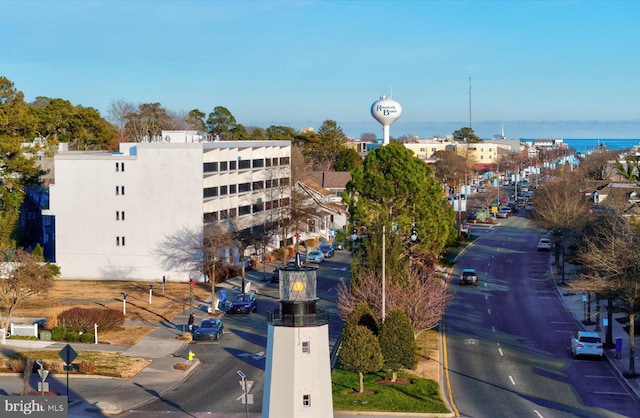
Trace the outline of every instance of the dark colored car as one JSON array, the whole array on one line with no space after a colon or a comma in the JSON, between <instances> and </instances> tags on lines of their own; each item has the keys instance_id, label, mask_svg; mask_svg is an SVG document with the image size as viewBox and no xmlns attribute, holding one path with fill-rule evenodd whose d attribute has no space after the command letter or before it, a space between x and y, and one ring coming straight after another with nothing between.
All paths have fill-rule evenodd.
<instances>
[{"instance_id":1,"label":"dark colored car","mask_svg":"<svg viewBox=\"0 0 640 418\"><path fill-rule=\"evenodd\" d=\"M335 252L334 246L326 244L324 245L320 245L318 249L324 253L325 258L329 258L334 256Z\"/></svg>"},{"instance_id":2,"label":"dark colored car","mask_svg":"<svg viewBox=\"0 0 640 418\"><path fill-rule=\"evenodd\" d=\"M246 314L250 314L257 310L257 300L253 294L238 294L233 300L227 313L232 314L239 313Z\"/></svg>"},{"instance_id":3,"label":"dark colored car","mask_svg":"<svg viewBox=\"0 0 640 418\"><path fill-rule=\"evenodd\" d=\"M477 286L478 282L478 277L475 269L467 268L469 269L464 269L462 273L460 275L460 285L464 285L468 284L472 285Z\"/></svg>"},{"instance_id":4,"label":"dark colored car","mask_svg":"<svg viewBox=\"0 0 640 418\"><path fill-rule=\"evenodd\" d=\"M200 323L193 331L193 336L194 340L217 340L223 335L224 327L223 322L219 319L203 319Z\"/></svg>"},{"instance_id":5,"label":"dark colored car","mask_svg":"<svg viewBox=\"0 0 640 418\"><path fill-rule=\"evenodd\" d=\"M342 243L343 242L335 241L330 245L335 249L342 250L344 247Z\"/></svg>"}]
</instances>

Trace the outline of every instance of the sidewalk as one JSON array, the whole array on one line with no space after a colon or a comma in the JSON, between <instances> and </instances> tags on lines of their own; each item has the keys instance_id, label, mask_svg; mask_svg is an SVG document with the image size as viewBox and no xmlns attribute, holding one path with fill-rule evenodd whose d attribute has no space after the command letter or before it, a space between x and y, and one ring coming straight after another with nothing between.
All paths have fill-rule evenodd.
<instances>
[{"instance_id":1,"label":"sidewalk","mask_svg":"<svg viewBox=\"0 0 640 418\"><path fill-rule=\"evenodd\" d=\"M613 366L631 391L635 393L636 397L640 398L640 364L638 354L640 346L640 336L636 327L635 340L635 371L638 377L630 378L625 377L629 371L629 361L630 357L629 346L629 334L625 330L627 314L623 312L613 312L613 319L609 325L612 329L612 340L614 348L605 348L604 352L607 359ZM588 302L583 301L583 294L572 289L568 286L562 284L562 278L557 274L555 278L556 289L567 310L580 322L582 330L600 333L604 344L606 340L606 329L603 325L603 320L607 318L607 300L600 300L600 325L598 330L596 321L598 308L595 298L592 294L590 307L591 317L589 318ZM569 264L565 264L564 280L567 284L576 277L576 266ZM616 338L621 338L623 348L617 357L615 346Z\"/></svg>"}]
</instances>

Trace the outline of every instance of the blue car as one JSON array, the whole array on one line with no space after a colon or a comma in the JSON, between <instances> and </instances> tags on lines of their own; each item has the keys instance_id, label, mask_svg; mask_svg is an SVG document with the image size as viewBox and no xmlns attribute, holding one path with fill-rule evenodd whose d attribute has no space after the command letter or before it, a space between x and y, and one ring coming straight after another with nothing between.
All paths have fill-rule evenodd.
<instances>
[{"instance_id":1,"label":"blue car","mask_svg":"<svg viewBox=\"0 0 640 418\"><path fill-rule=\"evenodd\" d=\"M223 322L219 319L205 319L200 322L200 325L195 328L193 332L193 336L194 340L218 340L223 334L224 330L224 326Z\"/></svg>"},{"instance_id":2,"label":"blue car","mask_svg":"<svg viewBox=\"0 0 640 418\"><path fill-rule=\"evenodd\" d=\"M257 310L257 300L253 294L238 294L233 300L227 313L232 314L238 313L245 314L251 314Z\"/></svg>"},{"instance_id":3,"label":"blue car","mask_svg":"<svg viewBox=\"0 0 640 418\"><path fill-rule=\"evenodd\" d=\"M326 244L324 245L320 245L318 249L324 253L325 258L330 258L334 256L335 252L335 248L331 245Z\"/></svg>"}]
</instances>

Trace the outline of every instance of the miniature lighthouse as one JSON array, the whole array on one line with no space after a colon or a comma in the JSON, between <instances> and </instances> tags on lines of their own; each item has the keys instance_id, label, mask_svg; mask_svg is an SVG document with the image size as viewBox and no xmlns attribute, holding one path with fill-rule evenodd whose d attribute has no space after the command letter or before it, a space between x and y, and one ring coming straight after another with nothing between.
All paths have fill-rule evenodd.
<instances>
[{"instance_id":1,"label":"miniature lighthouse","mask_svg":"<svg viewBox=\"0 0 640 418\"><path fill-rule=\"evenodd\" d=\"M326 312L316 309L317 302L316 293L316 267L301 265L299 255L296 255L296 265L282 268L280 272L279 288L280 294L280 310L271 313L268 322L268 333L262 411L262 418L298 418L302 417L319 418L333 417L331 370L329 351L328 316Z\"/></svg>"},{"instance_id":2,"label":"miniature lighthouse","mask_svg":"<svg viewBox=\"0 0 640 418\"><path fill-rule=\"evenodd\" d=\"M389 142L389 131L390 125L396 121L400 116L402 112L402 108L399 103L390 98L383 95L380 99L372 104L371 111L373 118L383 125L383 145L387 145Z\"/></svg>"}]
</instances>

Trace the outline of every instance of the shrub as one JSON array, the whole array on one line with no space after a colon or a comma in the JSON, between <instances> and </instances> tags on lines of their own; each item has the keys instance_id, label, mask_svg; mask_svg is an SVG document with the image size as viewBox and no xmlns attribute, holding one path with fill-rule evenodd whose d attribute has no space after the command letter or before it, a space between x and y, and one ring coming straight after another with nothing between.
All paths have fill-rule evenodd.
<instances>
[{"instance_id":1,"label":"shrub","mask_svg":"<svg viewBox=\"0 0 640 418\"><path fill-rule=\"evenodd\" d=\"M80 339L80 334L76 331L67 331L67 332L64 339L69 342L78 342Z\"/></svg>"},{"instance_id":2,"label":"shrub","mask_svg":"<svg viewBox=\"0 0 640 418\"><path fill-rule=\"evenodd\" d=\"M79 365L79 369L78 369L80 373L89 374L95 373L97 369L95 363L92 361L84 360L82 361L81 361Z\"/></svg>"},{"instance_id":3,"label":"shrub","mask_svg":"<svg viewBox=\"0 0 640 418\"><path fill-rule=\"evenodd\" d=\"M16 373L20 373L24 371L25 367L24 361L21 359L9 359L7 362L7 368L13 372Z\"/></svg>"},{"instance_id":4,"label":"shrub","mask_svg":"<svg viewBox=\"0 0 640 418\"><path fill-rule=\"evenodd\" d=\"M95 340L95 335L92 333L82 333L84 334L80 335L80 341L83 343L93 343Z\"/></svg>"},{"instance_id":5,"label":"shrub","mask_svg":"<svg viewBox=\"0 0 640 418\"><path fill-rule=\"evenodd\" d=\"M57 307L52 307L48 308L45 317L45 323L42 329L51 330L56 327L60 326L58 319L58 316L63 312L64 308L59 306L55 306Z\"/></svg>"},{"instance_id":6,"label":"shrub","mask_svg":"<svg viewBox=\"0 0 640 418\"><path fill-rule=\"evenodd\" d=\"M63 327L55 327L51 329L51 334L52 340L57 341L63 341L65 338L67 330Z\"/></svg>"},{"instance_id":7,"label":"shrub","mask_svg":"<svg viewBox=\"0 0 640 418\"><path fill-rule=\"evenodd\" d=\"M65 328L79 332L93 332L96 322L102 331L107 331L117 329L124 324L124 314L119 310L114 309L92 308L73 308L63 312L58 316L58 320Z\"/></svg>"},{"instance_id":8,"label":"shrub","mask_svg":"<svg viewBox=\"0 0 640 418\"><path fill-rule=\"evenodd\" d=\"M53 361L43 360L44 368L50 371L50 372L59 373L63 371L64 371L64 363L60 361Z\"/></svg>"}]
</instances>

